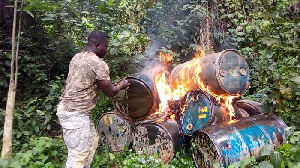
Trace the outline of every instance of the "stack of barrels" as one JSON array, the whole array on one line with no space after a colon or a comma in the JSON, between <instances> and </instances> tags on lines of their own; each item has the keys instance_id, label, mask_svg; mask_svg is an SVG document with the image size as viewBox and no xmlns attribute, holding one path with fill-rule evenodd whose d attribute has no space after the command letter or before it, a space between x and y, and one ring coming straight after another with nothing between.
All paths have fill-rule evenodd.
<instances>
[{"instance_id":1,"label":"stack of barrels","mask_svg":"<svg viewBox=\"0 0 300 168\"><path fill-rule=\"evenodd\" d=\"M171 88L175 88L179 84L185 85L190 88L190 91L178 101L171 101L168 111L163 116L154 114L160 102L156 90L152 77L142 74L137 74L127 78L131 85L127 90L119 93L113 100L115 111L104 114L99 120L98 129L102 142L108 145L111 151L116 152L124 149L126 145L130 146L136 151L143 151L149 154L157 153L164 163L168 163L174 156L175 151L178 150L183 143L190 143L189 138L195 145L193 152L193 157L196 167L212 167L213 163L217 162L225 167L246 157L257 156L260 149L267 144L271 144L276 148L285 140L284 133L286 125L283 121L267 110L261 103L248 100L233 99L234 117L230 118L228 109L222 101L217 101L212 94L226 96L238 96L243 94L249 85L249 68L245 60L239 53L234 50L225 50L221 52L207 55L176 66L172 71L169 80ZM206 89L209 88L210 94L199 86L199 78ZM200 65L201 71L198 70Z\"/></svg>"}]
</instances>

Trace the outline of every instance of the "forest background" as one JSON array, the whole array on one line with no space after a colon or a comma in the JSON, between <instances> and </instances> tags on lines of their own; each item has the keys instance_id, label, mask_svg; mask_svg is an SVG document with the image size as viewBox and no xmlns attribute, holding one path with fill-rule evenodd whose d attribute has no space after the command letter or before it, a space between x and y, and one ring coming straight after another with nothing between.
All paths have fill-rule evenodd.
<instances>
[{"instance_id":1,"label":"forest background","mask_svg":"<svg viewBox=\"0 0 300 168\"><path fill-rule=\"evenodd\" d=\"M300 67L299 63L300 41L299 37L300 29L300 1L289 0L162 0L23 0L18 2L19 7L18 14L22 12L18 65L18 83L13 120L13 152L10 158L0 158L0 167L62 167L66 159L66 151L61 134L61 130L55 115L58 99L63 89L68 70L68 64L75 53L81 50L85 43L88 33L93 30L101 30L107 33L110 38L109 50L105 58L109 65L112 80L116 81L130 74L138 72L148 63L156 60L159 51L172 53L175 59L173 66L189 60L193 57L196 47L200 46L207 53L219 52L225 49L236 49L245 57L250 67L250 83L251 87L241 98L259 101L271 106L275 114L285 121L292 128L288 141L275 151L261 152L266 156L263 161L259 161L254 158L247 158L238 163L231 165L231 167L255 166L260 167L272 166L277 167L296 167L300 165L300 109L299 105L300 85ZM169 165L165 165L155 156L147 156L135 153L129 149L119 153L110 153L105 146L100 146L95 156L92 167L159 167L194 167L189 147L183 147L175 156ZM2 139L4 119L10 75L12 49L13 1L7 0L1 0L0 5L0 134ZM96 123L102 114L113 109L111 101L102 94L94 111L93 119ZM263 98L256 96L256 94L267 95Z\"/></svg>"}]
</instances>

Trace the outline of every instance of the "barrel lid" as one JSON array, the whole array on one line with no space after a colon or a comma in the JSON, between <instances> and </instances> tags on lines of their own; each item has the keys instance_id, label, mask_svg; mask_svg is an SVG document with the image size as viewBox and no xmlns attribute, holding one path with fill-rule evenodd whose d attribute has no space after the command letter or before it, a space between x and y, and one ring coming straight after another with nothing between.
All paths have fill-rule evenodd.
<instances>
[{"instance_id":1,"label":"barrel lid","mask_svg":"<svg viewBox=\"0 0 300 168\"><path fill-rule=\"evenodd\" d=\"M184 132L188 135L192 135L195 131L202 129L206 126L209 125L209 122L212 122L213 117L212 119L211 111L212 113L211 106L212 105L211 101L205 93L201 91L192 91L187 94L186 102L185 100L184 104L185 108L184 115L182 122L182 128Z\"/></svg>"},{"instance_id":2,"label":"barrel lid","mask_svg":"<svg viewBox=\"0 0 300 168\"><path fill-rule=\"evenodd\" d=\"M147 151L148 154L152 154L157 153L159 158L166 164L169 163L174 156L174 153L179 146L179 132L177 124L177 122L170 119L168 120L167 120L162 123L150 122L138 124L135 129L134 134L133 143L133 147L135 151Z\"/></svg>"},{"instance_id":3,"label":"barrel lid","mask_svg":"<svg viewBox=\"0 0 300 168\"><path fill-rule=\"evenodd\" d=\"M148 77L145 75L135 75L126 78L130 84L129 88L125 90L123 90L113 98L113 102L115 106L124 118L131 120L141 120L145 118L151 114L153 106L154 99L153 98L153 87L152 80Z\"/></svg>"},{"instance_id":4,"label":"barrel lid","mask_svg":"<svg viewBox=\"0 0 300 168\"><path fill-rule=\"evenodd\" d=\"M245 60L237 51L233 50L224 50L219 57L218 62L216 65L216 75L219 83L222 88L223 89L229 93L236 93L236 94L240 93L240 94L244 92L248 87L249 73L249 68L247 63Z\"/></svg>"},{"instance_id":5,"label":"barrel lid","mask_svg":"<svg viewBox=\"0 0 300 168\"><path fill-rule=\"evenodd\" d=\"M117 152L122 151L125 147L127 145L132 142L131 129L130 125L126 122L127 121L113 112L108 112L104 114L100 117L100 118L97 129L98 129L99 137L101 140L101 142L103 142L108 145L110 151L113 152Z\"/></svg>"}]
</instances>

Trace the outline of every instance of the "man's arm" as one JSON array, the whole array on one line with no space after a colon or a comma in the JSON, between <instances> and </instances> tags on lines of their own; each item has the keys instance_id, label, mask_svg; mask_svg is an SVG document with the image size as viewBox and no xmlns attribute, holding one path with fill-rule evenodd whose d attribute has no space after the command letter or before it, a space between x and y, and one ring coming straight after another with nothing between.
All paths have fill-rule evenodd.
<instances>
[{"instance_id":1,"label":"man's arm","mask_svg":"<svg viewBox=\"0 0 300 168\"><path fill-rule=\"evenodd\" d=\"M109 80L97 80L97 84L105 95L108 97L112 97L119 93L119 91L124 89L128 87L129 86L129 82L127 80L123 80L121 81L116 85L115 85Z\"/></svg>"}]
</instances>

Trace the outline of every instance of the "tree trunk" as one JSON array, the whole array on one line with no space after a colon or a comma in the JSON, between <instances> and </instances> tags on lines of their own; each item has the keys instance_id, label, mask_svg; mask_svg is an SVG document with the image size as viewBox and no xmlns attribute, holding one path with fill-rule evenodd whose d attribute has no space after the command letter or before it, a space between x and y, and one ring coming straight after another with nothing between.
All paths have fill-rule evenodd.
<instances>
[{"instance_id":1,"label":"tree trunk","mask_svg":"<svg viewBox=\"0 0 300 168\"><path fill-rule=\"evenodd\" d=\"M10 81L8 95L6 107L5 121L4 126L3 139L3 143L1 155L2 158L7 158L12 152L12 133L13 115L13 111L15 102L15 98L16 92L14 79L11 79Z\"/></svg>"},{"instance_id":2,"label":"tree trunk","mask_svg":"<svg viewBox=\"0 0 300 168\"><path fill-rule=\"evenodd\" d=\"M14 73L15 63L15 56L16 58L15 49L15 38L16 26L17 8L18 2L19 1L15 0L14 5L14 16L13 20L12 37L12 48L11 67L11 71L9 87L6 108L5 119L3 137L3 143L1 155L1 158L7 158L12 152L12 132L13 116L13 112L15 103L16 87L17 81L15 81L15 75L18 75ZM20 25L19 28L20 30Z\"/></svg>"}]
</instances>

